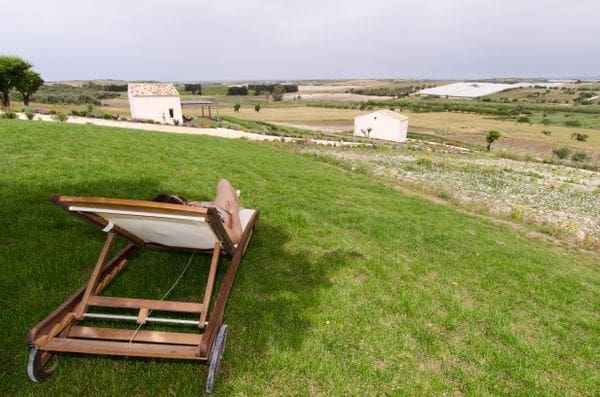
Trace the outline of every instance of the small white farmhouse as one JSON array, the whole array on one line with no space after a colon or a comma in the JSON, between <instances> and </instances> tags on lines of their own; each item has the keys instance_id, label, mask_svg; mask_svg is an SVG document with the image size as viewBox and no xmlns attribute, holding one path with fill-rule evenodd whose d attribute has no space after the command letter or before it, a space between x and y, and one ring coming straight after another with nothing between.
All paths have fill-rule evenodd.
<instances>
[{"instance_id":1,"label":"small white farmhouse","mask_svg":"<svg viewBox=\"0 0 600 397\"><path fill-rule=\"evenodd\" d=\"M182 115L181 104L179 94L173 84L169 83L128 83L128 93L131 115L132 119L154 120L156 122L171 124L177 124L182 123Z\"/></svg>"},{"instance_id":2,"label":"small white farmhouse","mask_svg":"<svg viewBox=\"0 0 600 397\"><path fill-rule=\"evenodd\" d=\"M374 112L362 115L356 117L354 123L354 136L372 138L399 142L403 142L407 140L408 121L408 117L390 110L379 110Z\"/></svg>"}]
</instances>

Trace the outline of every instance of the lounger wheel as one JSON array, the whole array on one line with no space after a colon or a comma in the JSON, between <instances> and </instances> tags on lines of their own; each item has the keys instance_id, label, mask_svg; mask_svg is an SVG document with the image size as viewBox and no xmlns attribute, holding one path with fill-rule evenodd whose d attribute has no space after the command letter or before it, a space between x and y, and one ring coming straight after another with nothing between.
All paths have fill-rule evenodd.
<instances>
[{"instance_id":1,"label":"lounger wheel","mask_svg":"<svg viewBox=\"0 0 600 397\"><path fill-rule=\"evenodd\" d=\"M29 378L34 382L39 383L45 380L56 368L58 364L57 358L54 354L34 348L32 348L29 356L27 370Z\"/></svg>"},{"instance_id":2,"label":"lounger wheel","mask_svg":"<svg viewBox=\"0 0 600 397\"><path fill-rule=\"evenodd\" d=\"M221 359L222 359L227 337L228 330L228 326L224 324L220 326L220 327L214 341L212 345L208 362L209 367L208 372L206 387L206 393L212 393L216 376L219 370Z\"/></svg>"}]
</instances>

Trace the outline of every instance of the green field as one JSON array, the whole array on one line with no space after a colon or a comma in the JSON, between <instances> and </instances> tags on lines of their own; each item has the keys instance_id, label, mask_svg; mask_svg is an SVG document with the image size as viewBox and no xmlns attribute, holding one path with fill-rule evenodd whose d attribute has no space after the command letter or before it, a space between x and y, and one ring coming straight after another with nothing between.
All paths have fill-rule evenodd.
<instances>
[{"instance_id":1,"label":"green field","mask_svg":"<svg viewBox=\"0 0 600 397\"><path fill-rule=\"evenodd\" d=\"M47 200L52 193L146 199L161 191L176 192L193 199L211 196L217 179L227 177L242 191L242 205L261 209L261 218L237 277L224 318L231 331L214 395L596 395L600 387L600 300L600 280L597 257L533 238L514 229L403 194L372 177L343 168L318 156L292 153L282 145L55 123L0 120L0 166L3 176L0 186L0 272L2 337L0 344L0 395L199 395L203 389L207 366L192 362L71 355L61 356L58 369L44 384L32 384L25 373L29 348L25 341L26 332L86 281L102 244L103 233L65 213ZM189 254L146 252L135 259L107 293L159 299L189 261ZM197 299L208 261L197 256L189 274L173 293L172 299Z\"/></svg>"}]
</instances>

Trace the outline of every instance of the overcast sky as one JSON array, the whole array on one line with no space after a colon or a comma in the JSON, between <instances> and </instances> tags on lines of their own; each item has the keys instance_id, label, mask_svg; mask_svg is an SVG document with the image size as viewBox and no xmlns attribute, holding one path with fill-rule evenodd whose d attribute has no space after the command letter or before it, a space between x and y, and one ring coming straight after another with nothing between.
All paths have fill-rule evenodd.
<instances>
[{"instance_id":1,"label":"overcast sky","mask_svg":"<svg viewBox=\"0 0 600 397\"><path fill-rule=\"evenodd\" d=\"M279 79L409 78L440 78L473 79L491 77L590 77L600 76L600 0L344 0L54 0L2 1L1 10L3 18L0 54L17 55L31 62L47 81L59 80L107 78L129 80L189 81Z\"/></svg>"}]
</instances>

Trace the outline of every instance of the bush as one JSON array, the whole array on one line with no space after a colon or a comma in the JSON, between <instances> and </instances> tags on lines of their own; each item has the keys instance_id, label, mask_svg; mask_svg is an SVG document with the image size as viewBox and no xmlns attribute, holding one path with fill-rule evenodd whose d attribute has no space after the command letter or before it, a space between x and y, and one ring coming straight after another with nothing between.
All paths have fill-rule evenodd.
<instances>
[{"instance_id":1,"label":"bush","mask_svg":"<svg viewBox=\"0 0 600 397\"><path fill-rule=\"evenodd\" d=\"M431 167L433 164L432 160L430 158L426 157L419 157L416 161L417 164L421 166L427 167Z\"/></svg>"},{"instance_id":2,"label":"bush","mask_svg":"<svg viewBox=\"0 0 600 397\"><path fill-rule=\"evenodd\" d=\"M241 104L237 103L236 104L235 103L233 107L234 111L235 112L239 112L240 108L241 108Z\"/></svg>"},{"instance_id":3,"label":"bush","mask_svg":"<svg viewBox=\"0 0 600 397\"><path fill-rule=\"evenodd\" d=\"M0 117L6 119L15 119L17 118L17 114L15 112L9 111L7 111L0 115Z\"/></svg>"},{"instance_id":4,"label":"bush","mask_svg":"<svg viewBox=\"0 0 600 397\"><path fill-rule=\"evenodd\" d=\"M530 123L530 121L529 117L525 116L520 116L519 118L518 116L517 122L520 123Z\"/></svg>"},{"instance_id":5,"label":"bush","mask_svg":"<svg viewBox=\"0 0 600 397\"><path fill-rule=\"evenodd\" d=\"M552 121L549 119L545 117L541 120L541 123L546 126L552 124Z\"/></svg>"},{"instance_id":6,"label":"bush","mask_svg":"<svg viewBox=\"0 0 600 397\"><path fill-rule=\"evenodd\" d=\"M33 120L34 114L31 110L27 110L26 109L25 114L28 120Z\"/></svg>"},{"instance_id":7,"label":"bush","mask_svg":"<svg viewBox=\"0 0 600 397\"><path fill-rule=\"evenodd\" d=\"M551 131L547 130L542 130L541 133L547 136L551 135Z\"/></svg>"},{"instance_id":8,"label":"bush","mask_svg":"<svg viewBox=\"0 0 600 397\"><path fill-rule=\"evenodd\" d=\"M110 120L112 119L112 115L108 113L103 113L102 118L106 120Z\"/></svg>"},{"instance_id":9,"label":"bush","mask_svg":"<svg viewBox=\"0 0 600 397\"><path fill-rule=\"evenodd\" d=\"M575 119L571 120L567 120L563 123L567 126L574 127L581 127L581 122L578 120Z\"/></svg>"},{"instance_id":10,"label":"bush","mask_svg":"<svg viewBox=\"0 0 600 397\"><path fill-rule=\"evenodd\" d=\"M577 152L572 155L571 160L575 162L586 162L590 160L591 158L587 153L583 152L579 151L581 152Z\"/></svg>"},{"instance_id":11,"label":"bush","mask_svg":"<svg viewBox=\"0 0 600 397\"><path fill-rule=\"evenodd\" d=\"M66 122L68 119L68 115L65 114L61 112L55 113L53 119L59 122Z\"/></svg>"},{"instance_id":12,"label":"bush","mask_svg":"<svg viewBox=\"0 0 600 397\"><path fill-rule=\"evenodd\" d=\"M573 133L571 136L571 138L575 138L576 140L584 142L585 141L586 141L589 136L589 135L581 133Z\"/></svg>"},{"instance_id":13,"label":"bush","mask_svg":"<svg viewBox=\"0 0 600 397\"><path fill-rule=\"evenodd\" d=\"M563 147L554 149L553 152L559 159L563 159L567 158L570 152L569 148L566 146Z\"/></svg>"}]
</instances>

